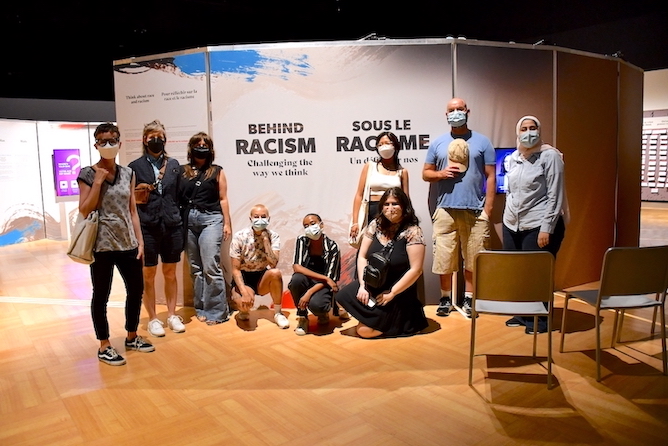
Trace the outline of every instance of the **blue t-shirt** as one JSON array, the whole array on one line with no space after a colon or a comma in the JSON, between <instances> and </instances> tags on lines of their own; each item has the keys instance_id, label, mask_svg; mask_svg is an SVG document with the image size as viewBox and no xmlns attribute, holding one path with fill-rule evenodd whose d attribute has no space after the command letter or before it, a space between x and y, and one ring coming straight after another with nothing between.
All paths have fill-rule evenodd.
<instances>
[{"instance_id":1,"label":"blue t-shirt","mask_svg":"<svg viewBox=\"0 0 668 446\"><path fill-rule=\"evenodd\" d=\"M485 165L495 165L495 151L489 139L481 134L472 131L467 135L453 137L450 132L440 136L431 143L428 150L425 163L435 165L437 170L444 170L448 164L448 146L454 139L459 138L466 140L469 146L469 163L466 172L451 179L444 179L436 182L438 197L437 207L442 208L482 210L484 206L484 201Z\"/></svg>"}]
</instances>

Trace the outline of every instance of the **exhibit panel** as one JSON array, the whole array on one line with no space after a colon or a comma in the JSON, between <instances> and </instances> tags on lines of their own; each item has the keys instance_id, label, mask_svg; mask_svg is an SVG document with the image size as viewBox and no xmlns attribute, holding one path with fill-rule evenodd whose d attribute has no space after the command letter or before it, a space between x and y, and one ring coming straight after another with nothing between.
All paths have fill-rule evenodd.
<instances>
[{"instance_id":1,"label":"exhibit panel","mask_svg":"<svg viewBox=\"0 0 668 446\"><path fill-rule=\"evenodd\" d=\"M0 246L42 239L46 237L44 222L44 210L42 204L42 191L40 175L37 130L36 123L30 121L10 120L0 119L0 188L3 192L0 196Z\"/></svg>"},{"instance_id":2,"label":"exhibit panel","mask_svg":"<svg viewBox=\"0 0 668 446\"><path fill-rule=\"evenodd\" d=\"M619 72L619 120L617 186L617 196L616 235L615 246L638 246L640 238L640 218L641 182L640 173L642 164L641 151L643 113L643 73L640 69L618 62ZM664 153L664 163L668 160L668 153ZM664 149L668 151L668 140ZM666 172L664 164L664 178Z\"/></svg>"},{"instance_id":3,"label":"exhibit panel","mask_svg":"<svg viewBox=\"0 0 668 446\"><path fill-rule=\"evenodd\" d=\"M564 153L566 188L570 207L571 221L566 227L564 247L559 254L555 275L555 286L562 288L596 280L600 275L604 251L615 244L618 131L618 70L616 61L569 53L557 53L556 146ZM639 213L639 206L629 212Z\"/></svg>"},{"instance_id":4,"label":"exhibit panel","mask_svg":"<svg viewBox=\"0 0 668 446\"><path fill-rule=\"evenodd\" d=\"M126 60L115 63L118 122L126 138L123 164L139 155L141 126L157 118L167 126L168 138L173 143L172 128L187 134L209 127L216 145L216 162L225 168L234 231L247 226L250 207L260 201L268 206L272 217L271 226L282 238L281 271L290 276L295 237L302 232L300 220L307 211L319 213L325 222L325 231L340 244L346 264L343 282L350 281L355 251L346 244L353 199L363 164L372 158L376 135L383 130L394 131L402 141L401 162L410 174L410 194L421 221L428 247L424 268L425 302L434 303L439 296L437 276L431 274L430 186L420 178L429 142L449 129L444 114L446 102L454 95L464 98L471 108L470 127L489 137L496 148L512 149L515 145L515 125L520 116L531 113L541 119L543 140L556 146L565 156L566 184L572 217L557 264L555 282L557 289L597 279L603 251L617 242L627 244L638 238L639 201L634 198L633 174L620 174L618 160L640 157L640 147L633 142L640 129L634 115L641 112L642 79L637 69L616 59L559 48L447 39L289 43L211 47L204 50ZM498 194L493 219L497 235L493 247L501 247L498 235L504 196ZM183 138L178 146L167 146L170 153L183 161L186 142ZM618 121L622 120L630 126L622 132ZM180 57L199 68L190 70ZM224 254L228 276L230 260ZM175 92L178 100L167 100Z\"/></svg>"},{"instance_id":5,"label":"exhibit panel","mask_svg":"<svg viewBox=\"0 0 668 446\"><path fill-rule=\"evenodd\" d=\"M100 159L95 152L91 160L91 150L94 150L93 132L98 123L37 122L37 126L39 141L39 150L40 170L46 237L50 239L67 240L78 215L78 207L79 193L77 179L80 169L90 165Z\"/></svg>"},{"instance_id":6,"label":"exhibit panel","mask_svg":"<svg viewBox=\"0 0 668 446\"><path fill-rule=\"evenodd\" d=\"M122 149L120 153L120 164L125 165L142 155L142 143L141 138L144 125L157 119L166 127L167 135L166 152L181 163L186 162L187 142L192 135L200 131L209 132L206 53L200 50L119 61L114 62L114 80L117 123L121 132Z\"/></svg>"},{"instance_id":7,"label":"exhibit panel","mask_svg":"<svg viewBox=\"0 0 668 446\"><path fill-rule=\"evenodd\" d=\"M420 177L429 142L447 129L443 110L451 94L450 47L417 44L347 45L322 45L303 48L277 45L271 47L215 48L210 52L213 131L222 155L221 162L227 173L234 230L249 225L248 213L252 205L263 202L271 212L271 228L280 234L282 246L279 267L288 280L291 275L295 240L303 231L300 220L308 212L320 213L325 223L325 232L339 244L344 260L343 284L351 280L356 252L347 243L354 197L364 163L374 158L376 138L381 131L394 131L402 143L400 162L410 175L410 193L429 246L431 237L430 215L427 209L427 184ZM429 273L424 279L437 287L435 277ZM431 254L424 264L431 265Z\"/></svg>"},{"instance_id":8,"label":"exhibit panel","mask_svg":"<svg viewBox=\"0 0 668 446\"><path fill-rule=\"evenodd\" d=\"M503 149L515 149L517 145L516 134L516 123L523 115L535 115L541 122L541 132L543 140L548 143L553 142L554 76L554 50L545 48L538 49L525 45L481 46L456 44L456 95L466 100L470 111L469 128L487 136L500 154ZM492 235L492 249L502 248L502 216L505 203L505 193L499 193L496 197L493 210L492 221L494 228Z\"/></svg>"}]
</instances>

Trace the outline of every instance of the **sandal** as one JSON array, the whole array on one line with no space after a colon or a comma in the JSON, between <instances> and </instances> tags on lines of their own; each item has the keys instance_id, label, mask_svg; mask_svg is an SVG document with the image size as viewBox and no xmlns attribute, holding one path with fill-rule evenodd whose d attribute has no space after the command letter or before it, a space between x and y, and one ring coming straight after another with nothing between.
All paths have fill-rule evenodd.
<instances>
[{"instance_id":1,"label":"sandal","mask_svg":"<svg viewBox=\"0 0 668 446\"><path fill-rule=\"evenodd\" d=\"M210 326L216 325L219 324L220 324L224 321L207 320L206 319L206 324Z\"/></svg>"},{"instance_id":2,"label":"sandal","mask_svg":"<svg viewBox=\"0 0 668 446\"><path fill-rule=\"evenodd\" d=\"M206 316L199 315L196 317L198 321L203 322L207 322L207 320Z\"/></svg>"}]
</instances>

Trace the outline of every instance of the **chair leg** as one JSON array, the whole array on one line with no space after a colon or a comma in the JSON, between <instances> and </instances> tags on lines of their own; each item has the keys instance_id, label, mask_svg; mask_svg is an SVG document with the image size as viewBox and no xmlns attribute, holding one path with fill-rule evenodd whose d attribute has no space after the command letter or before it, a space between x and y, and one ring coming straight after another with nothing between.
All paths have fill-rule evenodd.
<instances>
[{"instance_id":1,"label":"chair leg","mask_svg":"<svg viewBox=\"0 0 668 446\"><path fill-rule=\"evenodd\" d=\"M651 327L651 331L650 333L652 337L655 335L655 329L657 317L657 312L659 308L660 307L654 307L653 312L652 323Z\"/></svg>"},{"instance_id":2,"label":"chair leg","mask_svg":"<svg viewBox=\"0 0 668 446\"><path fill-rule=\"evenodd\" d=\"M472 312L471 333L470 347L469 368L469 373L468 382L469 386L472 386L473 364L473 361L475 349L475 345L476 323L476 315L475 311Z\"/></svg>"},{"instance_id":3,"label":"chair leg","mask_svg":"<svg viewBox=\"0 0 668 446\"><path fill-rule=\"evenodd\" d=\"M565 325L568 306L569 298L569 294L566 294L564 302L564 306L562 316L561 327L560 331L561 336L560 343L560 350L559 348L560 353L563 353L564 347Z\"/></svg>"},{"instance_id":4,"label":"chair leg","mask_svg":"<svg viewBox=\"0 0 668 446\"><path fill-rule=\"evenodd\" d=\"M533 327L534 327L533 340L533 356L535 359L537 352L537 347L536 349L537 344L538 324L538 316L534 316Z\"/></svg>"},{"instance_id":5,"label":"chair leg","mask_svg":"<svg viewBox=\"0 0 668 446\"><path fill-rule=\"evenodd\" d=\"M596 331L596 369L597 381L600 382L601 380L600 362L601 352L601 346L600 342L601 338L600 333L600 321L601 317L600 316L598 308L595 319Z\"/></svg>"},{"instance_id":6,"label":"chair leg","mask_svg":"<svg viewBox=\"0 0 668 446\"><path fill-rule=\"evenodd\" d=\"M621 335L623 327L623 324L625 316L625 310L623 309L622 308L620 316L619 327L617 332L617 336L616 343L618 344L622 342L621 339Z\"/></svg>"},{"instance_id":7,"label":"chair leg","mask_svg":"<svg viewBox=\"0 0 668 446\"><path fill-rule=\"evenodd\" d=\"M665 313L665 308L663 304L659 309L660 310L661 332L662 349L663 369L663 374L668 376L668 358L666 350L666 336Z\"/></svg>"},{"instance_id":8,"label":"chair leg","mask_svg":"<svg viewBox=\"0 0 668 446\"><path fill-rule=\"evenodd\" d=\"M552 319L553 313L553 302L549 302L548 327L548 353L547 351L548 365L547 369L548 375L547 382L548 390L552 389L552 331L553 317Z\"/></svg>"},{"instance_id":9,"label":"chair leg","mask_svg":"<svg viewBox=\"0 0 668 446\"><path fill-rule=\"evenodd\" d=\"M612 336L611 343L611 348L614 348L618 337L619 331L618 333L619 315L619 310L615 309L615 316L613 326ZM622 309L622 315L623 313L624 309L623 311Z\"/></svg>"}]
</instances>

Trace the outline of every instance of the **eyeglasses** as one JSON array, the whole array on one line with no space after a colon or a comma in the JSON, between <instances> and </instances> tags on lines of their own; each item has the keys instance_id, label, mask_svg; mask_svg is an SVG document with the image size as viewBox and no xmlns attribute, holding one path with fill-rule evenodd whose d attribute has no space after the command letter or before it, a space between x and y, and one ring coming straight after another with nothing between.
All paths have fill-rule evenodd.
<instances>
[{"instance_id":1,"label":"eyeglasses","mask_svg":"<svg viewBox=\"0 0 668 446\"><path fill-rule=\"evenodd\" d=\"M97 145L103 146L106 145L108 143L112 145L115 145L119 143L119 139L117 138L112 138L108 139L95 139L96 146Z\"/></svg>"}]
</instances>

